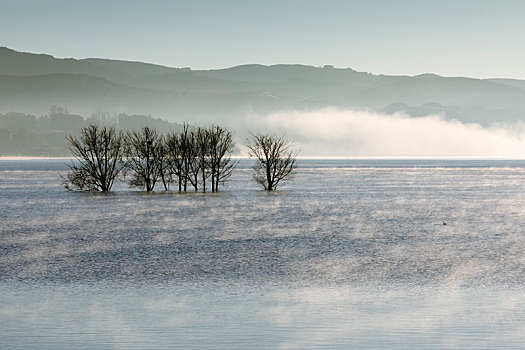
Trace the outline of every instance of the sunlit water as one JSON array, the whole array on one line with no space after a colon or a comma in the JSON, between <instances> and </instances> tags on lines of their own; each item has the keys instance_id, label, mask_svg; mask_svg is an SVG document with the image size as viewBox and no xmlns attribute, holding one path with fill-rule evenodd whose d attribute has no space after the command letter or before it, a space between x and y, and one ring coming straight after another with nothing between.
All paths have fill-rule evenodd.
<instances>
[{"instance_id":1,"label":"sunlit water","mask_svg":"<svg viewBox=\"0 0 525 350\"><path fill-rule=\"evenodd\" d=\"M525 161L439 160L302 160L296 179L274 194L263 193L251 181L250 161L243 160L229 185L219 194L160 192L147 194L118 183L114 193L108 195L67 192L60 184L60 175L66 171L63 160L2 160L0 164L0 349L103 349L208 348L240 349L249 348L390 348L469 349L492 348L524 348L525 336Z\"/></svg>"}]
</instances>

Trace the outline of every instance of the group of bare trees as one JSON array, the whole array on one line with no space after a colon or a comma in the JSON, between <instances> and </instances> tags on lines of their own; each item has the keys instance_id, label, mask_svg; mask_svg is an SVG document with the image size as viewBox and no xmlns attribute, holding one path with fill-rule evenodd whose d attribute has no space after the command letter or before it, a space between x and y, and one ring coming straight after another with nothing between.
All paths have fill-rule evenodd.
<instances>
[{"instance_id":1,"label":"group of bare trees","mask_svg":"<svg viewBox=\"0 0 525 350\"><path fill-rule=\"evenodd\" d=\"M234 147L233 133L217 125L206 128L190 128L188 124L184 124L182 131L161 135L154 129L145 126L139 131L118 132L114 127L93 125L83 128L79 136L67 136L72 154L76 159L70 166L70 171L64 178L65 187L72 190L101 191L110 191L115 180L120 176L129 178L129 186L142 188L151 192L160 181L166 191L175 184L179 191L186 191L190 188L206 192L208 188L207 184L211 182L211 191L215 192L229 179L237 163L230 157Z\"/></svg>"},{"instance_id":2,"label":"group of bare trees","mask_svg":"<svg viewBox=\"0 0 525 350\"><path fill-rule=\"evenodd\" d=\"M203 192L208 190L207 183L211 185L211 192L217 192L220 184L224 184L229 178L238 162L231 159L231 154L234 148L233 133L217 125L206 128L199 128L191 131L186 123L180 133L171 133L166 136L165 144L166 150L163 166L169 171L163 173L170 176L161 178L166 190L170 182L177 182L179 191L186 191L191 187L197 192L200 185Z\"/></svg>"},{"instance_id":3,"label":"group of bare trees","mask_svg":"<svg viewBox=\"0 0 525 350\"><path fill-rule=\"evenodd\" d=\"M83 128L79 136L67 136L72 154L75 159L69 167L71 171L63 177L65 187L71 190L109 192L115 180L120 177L128 179L130 186L142 188L148 191L153 191L156 185L161 183L165 191L175 186L179 192L190 190L218 192L220 186L227 182L239 161L230 158L234 148L233 133L227 129L217 126L191 128L188 124L184 124L180 132L170 132L164 135L158 133L155 129L144 127L137 131L117 131L114 127L93 125ZM246 143L251 156L256 158L253 180L266 190L271 191L275 190L280 181L292 179L294 173L296 152L291 149L291 141L270 135L256 134Z\"/></svg>"}]
</instances>

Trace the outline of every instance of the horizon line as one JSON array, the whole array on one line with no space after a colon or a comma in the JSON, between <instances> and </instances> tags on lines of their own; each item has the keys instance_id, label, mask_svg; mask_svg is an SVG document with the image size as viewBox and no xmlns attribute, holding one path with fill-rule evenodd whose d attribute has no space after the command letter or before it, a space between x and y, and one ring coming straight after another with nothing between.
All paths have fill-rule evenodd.
<instances>
[{"instance_id":1,"label":"horizon line","mask_svg":"<svg viewBox=\"0 0 525 350\"><path fill-rule=\"evenodd\" d=\"M525 77L522 78L514 76L494 76L486 77L459 75L443 75L433 71L421 72L416 74L400 73L381 73L355 69L351 67L338 67L332 64L328 63L320 65L305 63L264 63L256 62L235 64L221 67L203 67L179 66L180 67L149 61L142 61L134 59L89 56L81 58L77 57L56 55L44 52L33 52L20 49L15 49L1 44L0 49L7 49L18 53L25 54L41 55L50 56L55 59L64 60L72 59L78 61L95 59L152 65L166 68L177 69L188 69L191 71L216 71L248 66L260 66L264 67L285 66L300 66L320 69L351 70L357 73L369 74L377 76L404 77L414 77L426 75L433 75L444 78L461 78L481 80L506 79L525 80Z\"/></svg>"}]
</instances>

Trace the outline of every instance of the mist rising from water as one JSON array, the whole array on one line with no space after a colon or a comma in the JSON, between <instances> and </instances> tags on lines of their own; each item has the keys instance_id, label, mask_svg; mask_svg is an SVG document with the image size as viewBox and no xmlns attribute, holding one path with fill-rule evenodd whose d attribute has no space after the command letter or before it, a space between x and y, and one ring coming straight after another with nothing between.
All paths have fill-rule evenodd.
<instances>
[{"instance_id":1,"label":"mist rising from water","mask_svg":"<svg viewBox=\"0 0 525 350\"><path fill-rule=\"evenodd\" d=\"M446 120L439 116L430 116L415 118L402 114L388 115L367 111L343 110L331 108L312 111L285 111L251 119L260 121L255 125L262 130L269 130L286 135L294 140L301 150L301 156L323 156L350 157L354 156L375 157L525 157L525 123L509 125L493 125L487 128L477 124L467 124L453 120Z\"/></svg>"}]
</instances>

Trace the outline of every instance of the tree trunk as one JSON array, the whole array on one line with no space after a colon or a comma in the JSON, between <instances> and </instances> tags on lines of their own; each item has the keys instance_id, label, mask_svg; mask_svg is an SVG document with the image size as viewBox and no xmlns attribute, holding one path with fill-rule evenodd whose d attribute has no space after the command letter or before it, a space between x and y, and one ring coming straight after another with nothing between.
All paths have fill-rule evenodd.
<instances>
[{"instance_id":1,"label":"tree trunk","mask_svg":"<svg viewBox=\"0 0 525 350\"><path fill-rule=\"evenodd\" d=\"M273 180L271 174L271 168L268 162L266 164L266 169L267 185L267 189L268 191L272 191L273 189Z\"/></svg>"},{"instance_id":2,"label":"tree trunk","mask_svg":"<svg viewBox=\"0 0 525 350\"><path fill-rule=\"evenodd\" d=\"M204 163L205 165L204 159L205 158L201 159L202 163L201 171L202 173L202 180L203 192L206 192L206 181L205 168Z\"/></svg>"}]
</instances>

